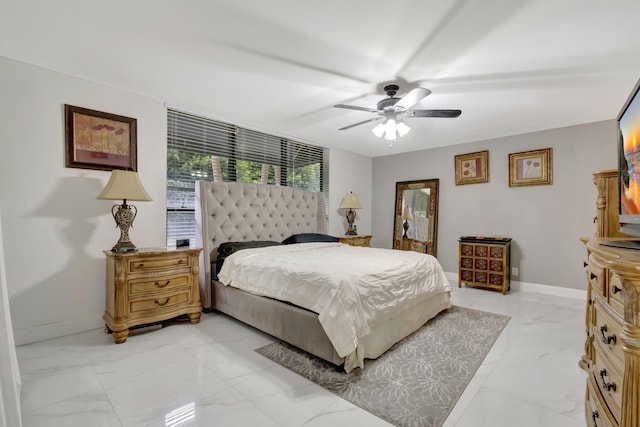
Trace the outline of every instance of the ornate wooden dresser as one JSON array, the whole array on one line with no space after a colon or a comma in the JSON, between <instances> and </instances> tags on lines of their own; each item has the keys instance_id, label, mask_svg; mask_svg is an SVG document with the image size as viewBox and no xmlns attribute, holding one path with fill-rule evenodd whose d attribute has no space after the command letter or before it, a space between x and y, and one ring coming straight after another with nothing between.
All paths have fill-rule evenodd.
<instances>
[{"instance_id":1,"label":"ornate wooden dresser","mask_svg":"<svg viewBox=\"0 0 640 427\"><path fill-rule=\"evenodd\" d=\"M640 427L640 250L612 248L601 243L617 239L629 239L619 232L617 208L617 170L593 172L594 182L598 189L596 225L597 231L594 237L582 240L586 243L588 261L585 265L587 280L586 331L585 353L578 365L588 373L585 401L585 413L587 425L600 426Z\"/></svg>"}]
</instances>

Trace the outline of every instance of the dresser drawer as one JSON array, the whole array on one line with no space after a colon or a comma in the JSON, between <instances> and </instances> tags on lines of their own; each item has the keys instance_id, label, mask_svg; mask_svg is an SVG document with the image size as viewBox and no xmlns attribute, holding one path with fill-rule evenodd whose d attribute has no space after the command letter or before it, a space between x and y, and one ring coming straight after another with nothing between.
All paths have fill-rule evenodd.
<instances>
[{"instance_id":1,"label":"dresser drawer","mask_svg":"<svg viewBox=\"0 0 640 427\"><path fill-rule=\"evenodd\" d=\"M617 427L617 424L604 404L601 400L601 396L599 394L594 388L593 379L587 379L587 390L585 404L585 417L587 426L608 427Z\"/></svg>"},{"instance_id":2,"label":"dresser drawer","mask_svg":"<svg viewBox=\"0 0 640 427\"><path fill-rule=\"evenodd\" d=\"M159 291L165 291L173 293L175 291L181 288L191 288L190 278L186 273L181 275L164 276L153 279L146 278L130 281L129 292L129 296L134 297L137 295L151 293Z\"/></svg>"},{"instance_id":3,"label":"dresser drawer","mask_svg":"<svg viewBox=\"0 0 640 427\"><path fill-rule=\"evenodd\" d=\"M608 287L609 303L612 309L623 319L624 317L624 311L623 290L621 281L619 277L610 273L609 285Z\"/></svg>"},{"instance_id":4,"label":"dresser drawer","mask_svg":"<svg viewBox=\"0 0 640 427\"><path fill-rule=\"evenodd\" d=\"M602 346L596 341L594 348L594 364L592 373L594 382L596 383L597 387L604 399L606 405L616 417L621 413L622 395L622 389L623 381L621 376L616 370L612 368L613 365L606 355L606 351L602 351Z\"/></svg>"},{"instance_id":5,"label":"dresser drawer","mask_svg":"<svg viewBox=\"0 0 640 427\"><path fill-rule=\"evenodd\" d=\"M165 256L163 257L150 257L130 260L128 264L130 273L138 273L167 270L182 266L187 267L189 266L189 255L186 253L178 253L170 257Z\"/></svg>"},{"instance_id":6,"label":"dresser drawer","mask_svg":"<svg viewBox=\"0 0 640 427\"><path fill-rule=\"evenodd\" d=\"M594 297L593 312L593 328L592 332L594 340L601 347L603 352L606 352L606 355L619 369L624 367L624 356L622 338L621 340L622 328L621 321L617 319L615 314L611 313L601 297Z\"/></svg>"},{"instance_id":7,"label":"dresser drawer","mask_svg":"<svg viewBox=\"0 0 640 427\"><path fill-rule=\"evenodd\" d=\"M592 288L592 292L605 297L604 287L605 275L605 270L603 265L598 262L594 256L590 256L588 265L586 266L586 270L587 278Z\"/></svg>"},{"instance_id":8,"label":"dresser drawer","mask_svg":"<svg viewBox=\"0 0 640 427\"><path fill-rule=\"evenodd\" d=\"M148 299L134 300L130 300L130 311L132 314L159 309L165 309L174 305L187 303L190 299L190 294L189 289L183 292L174 294L167 294Z\"/></svg>"}]
</instances>

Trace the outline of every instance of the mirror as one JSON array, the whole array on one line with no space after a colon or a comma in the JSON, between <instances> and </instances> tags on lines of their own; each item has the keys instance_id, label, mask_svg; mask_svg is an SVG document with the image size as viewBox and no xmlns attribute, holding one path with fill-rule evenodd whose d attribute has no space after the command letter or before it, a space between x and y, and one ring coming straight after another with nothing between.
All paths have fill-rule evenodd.
<instances>
[{"instance_id":1,"label":"mirror","mask_svg":"<svg viewBox=\"0 0 640 427\"><path fill-rule=\"evenodd\" d=\"M437 224L439 179L396 182L396 191L394 225L394 236L393 249L411 250L436 256L437 248Z\"/></svg>"}]
</instances>

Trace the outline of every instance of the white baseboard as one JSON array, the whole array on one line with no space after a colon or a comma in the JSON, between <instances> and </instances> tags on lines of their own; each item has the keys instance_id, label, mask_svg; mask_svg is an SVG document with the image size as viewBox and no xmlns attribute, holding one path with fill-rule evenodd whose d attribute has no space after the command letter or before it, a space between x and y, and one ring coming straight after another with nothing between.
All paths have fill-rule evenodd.
<instances>
[{"instance_id":1,"label":"white baseboard","mask_svg":"<svg viewBox=\"0 0 640 427\"><path fill-rule=\"evenodd\" d=\"M525 282L514 281L512 280L510 284L512 290L517 290L523 292L529 292L577 299L586 300L587 291L585 290L540 284ZM453 285L458 283L458 273L448 272L444 272L447 278L453 286Z\"/></svg>"},{"instance_id":2,"label":"white baseboard","mask_svg":"<svg viewBox=\"0 0 640 427\"><path fill-rule=\"evenodd\" d=\"M104 321L100 315L85 319L78 319L30 328L14 331L14 337L15 345L18 346L46 340L74 334L94 329L104 328Z\"/></svg>"}]
</instances>

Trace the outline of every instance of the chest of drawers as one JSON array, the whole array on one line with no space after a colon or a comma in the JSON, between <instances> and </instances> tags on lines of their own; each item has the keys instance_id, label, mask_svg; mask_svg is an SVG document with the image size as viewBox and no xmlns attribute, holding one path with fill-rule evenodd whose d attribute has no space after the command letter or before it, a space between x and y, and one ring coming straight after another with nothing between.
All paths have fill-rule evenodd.
<instances>
[{"instance_id":1,"label":"chest of drawers","mask_svg":"<svg viewBox=\"0 0 640 427\"><path fill-rule=\"evenodd\" d=\"M607 426L640 427L640 251L625 249L610 248L600 244L611 239L595 237L587 241L588 261L585 266L588 284L588 292L586 314L586 332L585 353L579 365L588 373L585 409L588 425Z\"/></svg>"},{"instance_id":2,"label":"chest of drawers","mask_svg":"<svg viewBox=\"0 0 640 427\"><path fill-rule=\"evenodd\" d=\"M114 253L106 250L106 309L103 317L107 331L112 332L116 343L126 342L130 327L163 321L186 314L192 323L199 323L201 309L198 280L199 267L198 260L200 249L186 248L150 248L131 253Z\"/></svg>"},{"instance_id":3,"label":"chest of drawers","mask_svg":"<svg viewBox=\"0 0 640 427\"><path fill-rule=\"evenodd\" d=\"M504 294L509 290L510 282L510 246L511 238L505 238L498 239L490 238L483 238L461 237L459 243L459 288L464 283L470 285L499 290Z\"/></svg>"}]
</instances>

